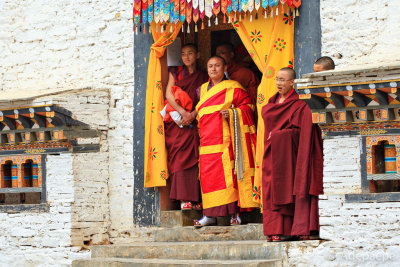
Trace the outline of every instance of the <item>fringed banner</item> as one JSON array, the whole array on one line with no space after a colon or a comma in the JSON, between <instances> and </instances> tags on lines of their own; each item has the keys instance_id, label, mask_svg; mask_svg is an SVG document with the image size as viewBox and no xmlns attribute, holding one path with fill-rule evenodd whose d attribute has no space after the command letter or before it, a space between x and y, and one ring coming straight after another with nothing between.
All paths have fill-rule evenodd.
<instances>
[{"instance_id":1,"label":"fringed banner","mask_svg":"<svg viewBox=\"0 0 400 267\"><path fill-rule=\"evenodd\" d=\"M223 13L223 23L231 23L231 21L241 21L243 16L245 21L248 14L252 23L254 14L256 19L258 19L257 14L261 10L265 18L277 16L285 13L289 15L293 13L293 17L298 16L298 10L301 5L301 0L134 0L133 11L133 16L134 30L137 34L140 31L146 34L146 28L151 29L150 25L155 22L157 31L164 32L166 24L170 23L170 27L167 31L172 32L174 23L175 27L179 21L182 22L182 31L184 31L184 23L187 28L187 33L190 33L190 26L193 20L195 32L198 30L198 24L201 19L201 29L204 29L204 21L207 16L208 20L208 27L211 27L211 20L214 20L214 25L218 25L218 14Z\"/></svg>"}]
</instances>

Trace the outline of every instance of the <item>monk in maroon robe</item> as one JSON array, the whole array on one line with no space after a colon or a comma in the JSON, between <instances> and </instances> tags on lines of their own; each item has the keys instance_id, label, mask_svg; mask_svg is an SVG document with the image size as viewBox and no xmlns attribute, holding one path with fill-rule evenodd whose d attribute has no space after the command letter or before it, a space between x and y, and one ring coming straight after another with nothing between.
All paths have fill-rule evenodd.
<instances>
[{"instance_id":1,"label":"monk in maroon robe","mask_svg":"<svg viewBox=\"0 0 400 267\"><path fill-rule=\"evenodd\" d=\"M257 89L260 83L258 79L254 73L249 69L245 67L241 66L234 61L235 55L233 45L229 43L225 43L220 45L216 48L216 55L217 55L225 59L227 66L227 73L228 79L237 81L246 89L254 105L256 105L257 95Z\"/></svg>"},{"instance_id":2,"label":"monk in maroon robe","mask_svg":"<svg viewBox=\"0 0 400 267\"><path fill-rule=\"evenodd\" d=\"M182 115L182 120L177 123L173 121L171 122L165 122L165 135L168 158L168 167L171 183L170 199L181 201L181 209L185 210L189 210L193 208L201 209L200 198L199 171L198 167L199 153L198 149L199 145L199 138L195 119L197 115L195 108L198 101L196 90L199 86L208 80L208 75L197 67L197 60L200 56L196 45L192 44L187 44L182 47L181 55L184 66L170 68L169 79L166 91L166 97L170 105ZM178 104L172 92L172 86L178 86L189 95L193 102L193 106L192 111L188 111Z\"/></svg>"},{"instance_id":3,"label":"monk in maroon robe","mask_svg":"<svg viewBox=\"0 0 400 267\"><path fill-rule=\"evenodd\" d=\"M268 105L264 106L261 113L265 124L265 131L262 179L263 215L264 233L269 241L282 241L297 237L303 240L309 239L310 235L319 231L318 196L323 193L323 162L322 141L320 128L312 122L311 111L305 102L300 100L293 87L296 74L293 69L283 68L278 73L276 78L278 93L269 99Z\"/></svg>"}]
</instances>

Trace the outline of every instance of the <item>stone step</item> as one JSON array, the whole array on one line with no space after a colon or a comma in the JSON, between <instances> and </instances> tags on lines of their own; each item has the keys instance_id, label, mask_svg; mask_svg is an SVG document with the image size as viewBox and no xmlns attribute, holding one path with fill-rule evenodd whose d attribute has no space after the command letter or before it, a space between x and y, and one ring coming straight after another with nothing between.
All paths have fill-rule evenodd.
<instances>
[{"instance_id":1,"label":"stone step","mask_svg":"<svg viewBox=\"0 0 400 267\"><path fill-rule=\"evenodd\" d=\"M169 211L161 211L160 226L163 227L189 226L193 226L193 219L200 219L202 216L202 211L194 210L187 210L183 211L179 210L171 210ZM240 214L241 219L243 224L252 223L262 223L262 216L258 209L251 212L244 212ZM217 222L218 226L225 226L229 225L230 217L218 217Z\"/></svg>"},{"instance_id":2,"label":"stone step","mask_svg":"<svg viewBox=\"0 0 400 267\"><path fill-rule=\"evenodd\" d=\"M263 224L245 224L247 225L231 226L208 226L197 229L192 226L182 227L165 228L161 228L157 229L152 232L153 237L153 241L158 242L189 242L212 241L235 241L246 240L265 240L265 236L263 234Z\"/></svg>"},{"instance_id":3,"label":"stone step","mask_svg":"<svg viewBox=\"0 0 400 267\"><path fill-rule=\"evenodd\" d=\"M196 210L189 210L185 211L177 210L173 210L169 211L161 211L160 226L162 227L166 227L187 226L193 226L193 221L194 219L198 219L202 217L202 211Z\"/></svg>"},{"instance_id":4,"label":"stone step","mask_svg":"<svg viewBox=\"0 0 400 267\"><path fill-rule=\"evenodd\" d=\"M252 240L254 241L236 241L202 242L145 242L137 244L124 246L108 245L92 247L92 259L99 258L125 258L148 259L168 259L191 260L253 260L276 259L282 257L284 250L284 243L271 243L264 241Z\"/></svg>"},{"instance_id":5,"label":"stone step","mask_svg":"<svg viewBox=\"0 0 400 267\"><path fill-rule=\"evenodd\" d=\"M209 267L220 266L243 267L243 266L250 267L283 267L282 259L260 260L187 260L165 259L135 259L113 258L97 258L90 260L77 260L72 263L72 267L119 267L138 266L153 267L158 266L162 267L171 266L185 266L183 267L192 266L196 266Z\"/></svg>"}]
</instances>

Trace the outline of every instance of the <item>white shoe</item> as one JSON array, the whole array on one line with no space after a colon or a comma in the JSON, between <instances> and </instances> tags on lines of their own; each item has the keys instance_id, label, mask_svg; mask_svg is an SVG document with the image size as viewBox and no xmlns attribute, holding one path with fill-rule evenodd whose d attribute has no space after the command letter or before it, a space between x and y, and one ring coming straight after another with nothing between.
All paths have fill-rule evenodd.
<instances>
[{"instance_id":1,"label":"white shoe","mask_svg":"<svg viewBox=\"0 0 400 267\"><path fill-rule=\"evenodd\" d=\"M236 214L232 215L232 216L230 220L230 225L241 225L241 217L240 219L239 214Z\"/></svg>"},{"instance_id":2,"label":"white shoe","mask_svg":"<svg viewBox=\"0 0 400 267\"><path fill-rule=\"evenodd\" d=\"M194 220L194 227L199 228L203 226L211 225L215 225L217 222L216 218L212 217L203 216L200 220Z\"/></svg>"}]
</instances>

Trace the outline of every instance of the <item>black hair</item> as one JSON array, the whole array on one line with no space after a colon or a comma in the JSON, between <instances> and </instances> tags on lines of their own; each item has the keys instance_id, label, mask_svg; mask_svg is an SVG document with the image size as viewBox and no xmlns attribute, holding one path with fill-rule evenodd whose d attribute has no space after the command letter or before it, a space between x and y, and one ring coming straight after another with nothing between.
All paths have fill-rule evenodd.
<instances>
[{"instance_id":1,"label":"black hair","mask_svg":"<svg viewBox=\"0 0 400 267\"><path fill-rule=\"evenodd\" d=\"M223 64L224 67L226 64L226 62L224 58L220 56L216 55L213 56L211 56L208 60L207 62L213 58L217 58L221 60Z\"/></svg>"},{"instance_id":2,"label":"black hair","mask_svg":"<svg viewBox=\"0 0 400 267\"><path fill-rule=\"evenodd\" d=\"M194 48L197 53L198 51L198 46L194 43L188 43L184 44L181 48L182 49L186 47L190 47Z\"/></svg>"},{"instance_id":3,"label":"black hair","mask_svg":"<svg viewBox=\"0 0 400 267\"><path fill-rule=\"evenodd\" d=\"M335 68L335 64L332 58L331 58L327 56L323 56L316 60L314 64L318 65L322 65L325 70L334 70Z\"/></svg>"},{"instance_id":4,"label":"black hair","mask_svg":"<svg viewBox=\"0 0 400 267\"><path fill-rule=\"evenodd\" d=\"M292 80L296 79L296 73L294 69L287 67L283 67L285 68L281 68L280 71L287 71L289 73L290 79L294 79Z\"/></svg>"}]
</instances>

